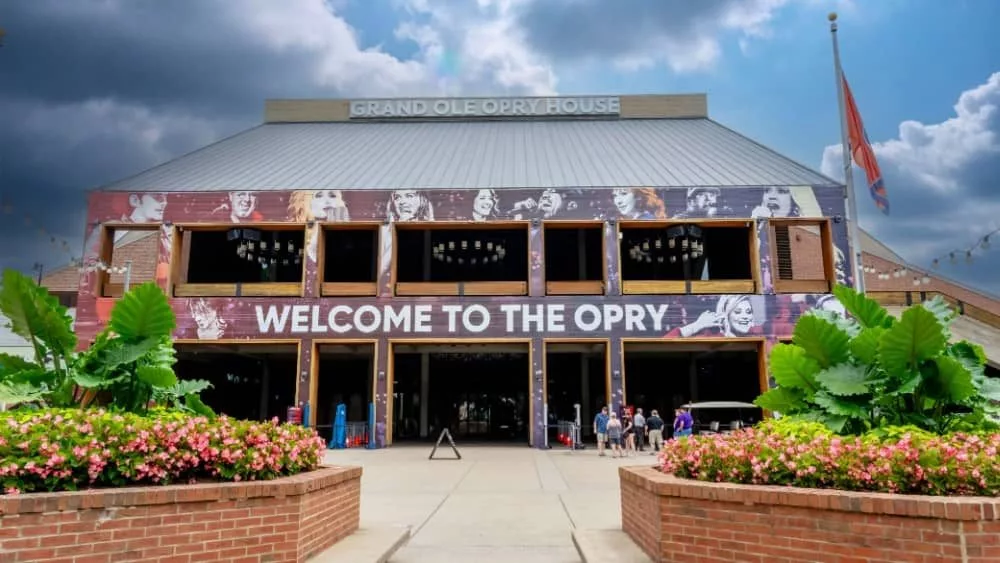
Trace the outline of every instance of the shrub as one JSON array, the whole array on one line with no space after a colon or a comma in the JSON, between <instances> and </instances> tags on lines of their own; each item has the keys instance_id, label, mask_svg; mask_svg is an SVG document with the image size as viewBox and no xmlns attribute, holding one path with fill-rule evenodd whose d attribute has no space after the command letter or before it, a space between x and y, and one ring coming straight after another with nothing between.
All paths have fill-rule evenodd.
<instances>
[{"instance_id":1,"label":"shrub","mask_svg":"<svg viewBox=\"0 0 1000 563\"><path fill-rule=\"evenodd\" d=\"M101 398L120 410L143 413L152 401L196 414L211 416L215 415L200 399L200 392L211 386L207 381L178 381L173 369L175 358L171 336L177 322L164 291L151 282L134 287L115 303L109 323L84 352L75 352L77 341L67 309L32 279L16 271L9 269L4 271L0 288L0 317L12 331L30 343L34 353L30 360L0 352L0 402L9 406L38 407L85 406Z\"/></svg>"},{"instance_id":2,"label":"shrub","mask_svg":"<svg viewBox=\"0 0 1000 563\"><path fill-rule=\"evenodd\" d=\"M841 434L860 434L873 429L895 426L913 426L937 433L997 429L994 419L1000 412L1000 380L989 379L984 372L985 356L981 347L965 341L951 343L949 326L955 315L940 297L909 308L897 319L874 301L844 286L837 286L833 292L852 317L847 319L828 312L815 311L800 318L795 326L792 344L778 344L770 351L769 366L777 386L757 398L755 403L764 409L802 419L816 421Z\"/></svg>"},{"instance_id":3,"label":"shrub","mask_svg":"<svg viewBox=\"0 0 1000 563\"><path fill-rule=\"evenodd\" d=\"M940 436L916 428L908 429L901 428L842 438L818 423L790 421L770 421L755 427L726 435L696 436L667 442L660 456L662 470L680 477L706 481L762 485L783 485L812 488L911 494L1000 496L1000 434L957 433Z\"/></svg>"},{"instance_id":4,"label":"shrub","mask_svg":"<svg viewBox=\"0 0 1000 563\"><path fill-rule=\"evenodd\" d=\"M156 410L145 416L101 410L53 409L7 413L0 423L0 482L5 493L71 490L93 487L117 487L135 485L159 485L179 482L265 480L316 469L321 461L324 443L314 430L295 425L264 422L237 421L224 416L214 419L177 412Z\"/></svg>"}]
</instances>

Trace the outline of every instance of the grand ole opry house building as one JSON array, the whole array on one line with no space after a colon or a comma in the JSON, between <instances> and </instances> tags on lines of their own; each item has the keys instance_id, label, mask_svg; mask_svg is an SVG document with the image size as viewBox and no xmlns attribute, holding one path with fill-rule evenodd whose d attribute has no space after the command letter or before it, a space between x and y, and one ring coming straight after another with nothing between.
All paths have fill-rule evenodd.
<instances>
[{"instance_id":1,"label":"grand ole opry house building","mask_svg":"<svg viewBox=\"0 0 1000 563\"><path fill-rule=\"evenodd\" d=\"M769 385L765 359L770 344L790 338L796 318L811 308L843 311L830 294L832 284L854 282L843 186L709 119L705 95L510 98L267 101L263 124L89 194L84 271L78 281L76 324L82 343L94 338L123 289L124 278L92 266L131 264L131 284L154 280L169 296L178 319L176 371L181 378L205 378L214 384L203 396L216 410L247 418L283 417L292 404L303 408L310 423L329 436L336 405L345 404L348 421L367 421L373 403L376 445L435 438L443 427L465 442L501 440L544 447L552 421L573 419L577 403L586 422L601 405L655 408L667 414L684 401L750 401ZM890 300L899 305L927 296L903 289Z\"/></svg>"}]
</instances>

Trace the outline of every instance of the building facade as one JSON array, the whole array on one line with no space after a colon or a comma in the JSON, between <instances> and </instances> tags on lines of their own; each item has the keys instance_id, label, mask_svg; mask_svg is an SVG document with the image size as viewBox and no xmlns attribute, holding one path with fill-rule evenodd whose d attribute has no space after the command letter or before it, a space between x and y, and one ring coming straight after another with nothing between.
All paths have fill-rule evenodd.
<instances>
[{"instance_id":1,"label":"building facade","mask_svg":"<svg viewBox=\"0 0 1000 563\"><path fill-rule=\"evenodd\" d=\"M526 360L513 376L523 393L525 441L542 447L552 420L555 348L576 344L598 350L599 362L562 371L587 373L565 400L583 404L585 420L597 404L631 405L628 350L659 345L697 355L725 354L728 349L754 350L756 364L736 374L759 392L767 387L766 350L773 343L789 337L797 317L812 307L842 310L829 294L833 283L852 284L844 187L708 119L704 95L619 97L374 100L284 100L267 102L265 124L90 194L85 265L121 263L113 254L126 237L154 241L144 254L150 276L169 296L178 319L177 346L207 353L229 347L246 356L253 346L277 346L292 354L283 396L272 373L262 379L258 415L291 405L310 406L310 422L324 427L332 415L320 385L338 378L338 368L323 369L321 357L344 358L352 345L369 350L362 404L373 403L380 446L406 433L393 425L414 424L413 434L426 437L450 422L432 422L433 371L448 372L450 393L466 378L501 378L489 370L505 362L488 347L523 349ZM77 326L82 342L92 338L106 322L123 284L97 268L84 268L79 288ZM450 345L477 360L458 368L429 365L426 352L415 368L402 355L422 349L437 354ZM693 366L675 397L694 398L699 372ZM471 426L472 399L464 395L454 415ZM655 362L644 368L649 395L661 384ZM405 369L415 372L409 396L398 388ZM487 382L474 391L485 402Z\"/></svg>"}]
</instances>

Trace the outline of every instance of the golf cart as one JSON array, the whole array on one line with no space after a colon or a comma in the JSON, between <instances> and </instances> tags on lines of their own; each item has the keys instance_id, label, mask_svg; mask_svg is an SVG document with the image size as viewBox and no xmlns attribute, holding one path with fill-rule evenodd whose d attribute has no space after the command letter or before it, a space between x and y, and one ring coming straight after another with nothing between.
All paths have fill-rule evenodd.
<instances>
[{"instance_id":1,"label":"golf cart","mask_svg":"<svg viewBox=\"0 0 1000 563\"><path fill-rule=\"evenodd\" d=\"M761 419L761 408L751 403L732 401L709 401L684 404L680 407L688 410L695 422L695 429L698 434L708 434L729 433L754 424Z\"/></svg>"}]
</instances>

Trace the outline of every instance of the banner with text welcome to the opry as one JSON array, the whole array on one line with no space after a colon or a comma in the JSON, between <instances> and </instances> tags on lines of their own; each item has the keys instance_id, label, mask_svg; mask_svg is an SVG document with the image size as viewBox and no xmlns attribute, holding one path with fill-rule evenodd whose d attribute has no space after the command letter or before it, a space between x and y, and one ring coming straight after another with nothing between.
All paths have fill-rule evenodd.
<instances>
[{"instance_id":1,"label":"banner with text welcome to the opry","mask_svg":"<svg viewBox=\"0 0 1000 563\"><path fill-rule=\"evenodd\" d=\"M252 338L289 338L428 337L601 337L605 336L678 338L788 336L798 316L812 308L839 310L839 304L828 295L790 295L652 296L629 296L610 301L595 297L493 298L470 299L444 298L395 298L382 300L358 299L341 300L315 299L280 300L237 298L173 299L172 303L178 317L178 338L208 340Z\"/></svg>"}]
</instances>

